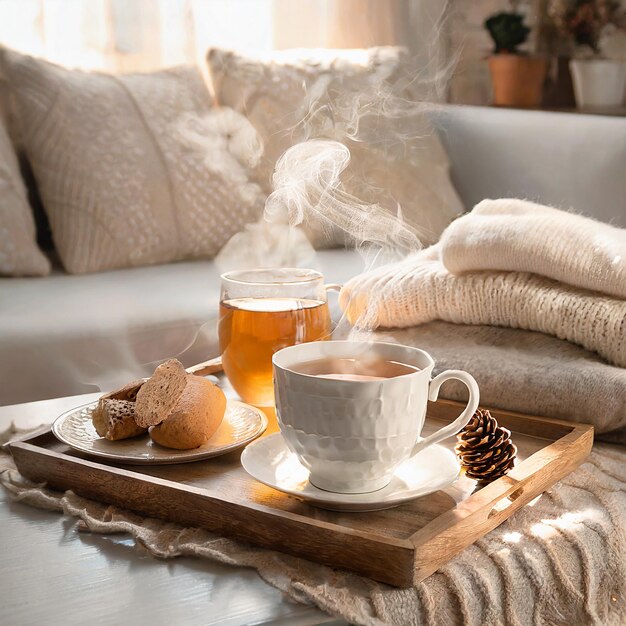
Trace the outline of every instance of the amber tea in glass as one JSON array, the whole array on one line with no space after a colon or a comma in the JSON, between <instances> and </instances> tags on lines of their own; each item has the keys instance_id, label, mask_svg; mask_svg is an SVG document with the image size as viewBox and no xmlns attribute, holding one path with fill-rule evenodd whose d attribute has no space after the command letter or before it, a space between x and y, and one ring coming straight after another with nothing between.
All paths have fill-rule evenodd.
<instances>
[{"instance_id":1,"label":"amber tea in glass","mask_svg":"<svg viewBox=\"0 0 626 626\"><path fill-rule=\"evenodd\" d=\"M275 352L290 345L330 338L331 322L327 302L327 289L337 286L324 286L322 274L313 270L303 269L280 268L276 269L245 270L226 273L222 277L219 325L218 332L224 370L233 387L244 401L259 406L273 405L272 357Z\"/></svg>"}]
</instances>

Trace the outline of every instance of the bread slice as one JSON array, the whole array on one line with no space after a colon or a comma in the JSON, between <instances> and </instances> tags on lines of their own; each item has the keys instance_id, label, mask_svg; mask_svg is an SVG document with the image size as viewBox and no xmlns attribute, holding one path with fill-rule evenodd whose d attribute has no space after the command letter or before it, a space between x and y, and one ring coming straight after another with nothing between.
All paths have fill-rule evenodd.
<instances>
[{"instance_id":1,"label":"bread slice","mask_svg":"<svg viewBox=\"0 0 626 626\"><path fill-rule=\"evenodd\" d=\"M112 391L103 395L100 399L101 401L110 399L134 401L140 388L145 382L142 378L131 382L118 389Z\"/></svg>"},{"instance_id":2,"label":"bread slice","mask_svg":"<svg viewBox=\"0 0 626 626\"><path fill-rule=\"evenodd\" d=\"M187 374L182 364L177 359L169 359L157 367L151 378L142 385L137 394L136 403L136 414L135 418L138 425L144 427L154 426L167 419L174 409L187 383Z\"/></svg>"},{"instance_id":3,"label":"bread slice","mask_svg":"<svg viewBox=\"0 0 626 626\"><path fill-rule=\"evenodd\" d=\"M153 441L165 447L179 449L189 449L196 448L208 442L222 422L226 408L226 398L223 392L218 386L203 378L187 374L186 384L168 417L158 425L151 428L149 432Z\"/></svg>"},{"instance_id":4,"label":"bread slice","mask_svg":"<svg viewBox=\"0 0 626 626\"><path fill-rule=\"evenodd\" d=\"M98 435L112 441L134 437L146 433L147 429L138 426L135 421L135 403L131 401L106 398L101 398L97 406L92 413L92 421Z\"/></svg>"}]
</instances>

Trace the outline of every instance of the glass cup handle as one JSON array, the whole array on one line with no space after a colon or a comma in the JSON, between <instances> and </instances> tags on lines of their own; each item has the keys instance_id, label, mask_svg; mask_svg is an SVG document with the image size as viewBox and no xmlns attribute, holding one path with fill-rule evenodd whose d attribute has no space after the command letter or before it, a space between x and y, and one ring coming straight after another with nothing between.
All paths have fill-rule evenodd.
<instances>
[{"instance_id":1,"label":"glass cup handle","mask_svg":"<svg viewBox=\"0 0 626 626\"><path fill-rule=\"evenodd\" d=\"M462 429L471 419L478 407L479 401L479 387L475 380L469 373L459 370L448 370L443 372L431 380L429 384L428 400L433 401L437 400L440 387L447 380L452 379L459 380L465 384L469 391L469 400L463 412L451 423L425 438L419 440L412 449L411 456L413 456L428 446L443 440L454 435Z\"/></svg>"},{"instance_id":2,"label":"glass cup handle","mask_svg":"<svg viewBox=\"0 0 626 626\"><path fill-rule=\"evenodd\" d=\"M337 283L328 283L323 285L326 292L335 291L333 292L339 293L344 285ZM332 328L329 338L332 338L332 335L335 331L337 329L338 323L334 324L334 328ZM333 325L331 321L331 328Z\"/></svg>"}]
</instances>

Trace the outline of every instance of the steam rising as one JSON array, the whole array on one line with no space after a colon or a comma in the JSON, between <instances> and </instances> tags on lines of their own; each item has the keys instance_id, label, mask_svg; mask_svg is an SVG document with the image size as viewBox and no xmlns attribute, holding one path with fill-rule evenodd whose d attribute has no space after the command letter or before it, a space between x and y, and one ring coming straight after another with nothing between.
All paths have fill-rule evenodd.
<instances>
[{"instance_id":1,"label":"steam rising","mask_svg":"<svg viewBox=\"0 0 626 626\"><path fill-rule=\"evenodd\" d=\"M76 351L60 359L56 346L42 346L40 350L42 359L56 364L49 374L52 381L59 380L58 384L66 384L68 379L76 382L70 393L84 393L101 390L109 390L123 385L133 380L151 375L156 367L167 358L179 358L192 364L201 362L213 356L209 351L217 342L214 320L208 321L200 325L197 320L192 318L185 320L181 319L165 325L155 341L156 329L147 331L128 328L125 332L116 331L113 339L106 327L90 336L89 350ZM91 306L94 310L93 318L98 319L97 308L111 313L110 300L84 304L84 314L89 315Z\"/></svg>"},{"instance_id":2,"label":"steam rising","mask_svg":"<svg viewBox=\"0 0 626 626\"><path fill-rule=\"evenodd\" d=\"M267 199L261 220L233 238L218 255L216 261L221 270L279 266L311 265L312 249L303 236L303 232L321 234L329 243L353 246L365 252L368 267L400 259L421 249L423 240L432 238L428 231L419 232L404 220L403 209L394 196L401 181L394 171L394 164L410 165L417 170L429 162L432 144L427 112L436 106L431 103L440 97L440 89L449 68L422 78L406 58L401 63L391 49L379 49L375 64L370 65L366 51L362 51L362 69L336 72L332 65L307 87L306 96L295 116L296 123L273 142L288 139L287 144L297 141L277 159L272 178L273 191Z\"/></svg>"},{"instance_id":3,"label":"steam rising","mask_svg":"<svg viewBox=\"0 0 626 626\"><path fill-rule=\"evenodd\" d=\"M267 199L261 220L232 238L217 257L216 262L222 270L280 266L314 266L314 251L303 233L321 234L330 243L356 247L362 254L366 271L420 252L423 241L432 241L434 230L438 234L452 217L443 211L430 222L424 218L424 230L420 232L404 219L403 208L394 195L411 196L405 192L399 195L399 186L407 183L396 171L396 165L432 173L431 159L434 151L442 149L432 136L433 131L428 116L441 98L455 60L438 69L430 65L420 74L406 57L401 63L392 49L378 49L375 64L363 50L362 69L355 69L354 58L350 69L335 71L332 63L322 62L317 80L307 85L306 96L295 116L296 123L278 138L270 133L267 141L286 140L288 147L276 161L272 178L272 192ZM367 339L374 324L379 302L361 303L362 315L357 319L351 318L349 336L355 339ZM348 294L342 292L343 311L351 310ZM341 319L339 334L345 334L348 319ZM380 297L370 293L370 299Z\"/></svg>"},{"instance_id":4,"label":"steam rising","mask_svg":"<svg viewBox=\"0 0 626 626\"><path fill-rule=\"evenodd\" d=\"M427 79L408 69L399 69L397 58L381 49L376 65L354 73L334 72L332 67L307 86L306 98L292 119L294 125L281 134L288 147L276 162L272 180L273 191L267 199L261 219L233 237L222 249L215 261L221 271L258 267L315 267L315 252L305 233L321 231L330 242L356 247L364 253L366 269L402 258L421 249L424 235L405 221L402 207L395 198L394 163L408 163L416 169L428 164L431 130L426 114L440 98L454 62L434 72L430 66L424 70ZM188 116L174 126L189 147L204 154L206 166L226 181L242 205L252 210L262 203L263 192L260 185L251 179L250 170L262 163L267 151L257 131L247 118L230 109L217 107L205 116ZM155 353L141 355L120 345L103 363L99 356L93 363L81 363L76 378L108 389L142 375L148 375L160 360L185 352L207 333L213 335L207 343L215 343L213 324L196 325L190 322ZM368 310L374 311L377 306L370 306L361 320L350 320L357 327L351 336L361 338L369 325ZM369 64L367 51L360 51L364 65Z\"/></svg>"},{"instance_id":5,"label":"steam rising","mask_svg":"<svg viewBox=\"0 0 626 626\"><path fill-rule=\"evenodd\" d=\"M313 221L329 232L336 227L358 244L366 243L377 248L394 248L401 254L420 247L420 241L415 231L403 221L400 206L394 216L377 204L366 204L345 190L341 177L348 165L351 155L347 146L335 140L314 139L295 145L286 151L277 162L273 179L274 190L266 202L264 219L269 223L297 226Z\"/></svg>"},{"instance_id":6,"label":"steam rising","mask_svg":"<svg viewBox=\"0 0 626 626\"><path fill-rule=\"evenodd\" d=\"M243 231L234 235L222 249L215 261L223 272L236 269L244 269L282 267L303 267L316 268L315 251L305 233L299 228L290 226L288 221L272 223L263 219L256 223L248 224Z\"/></svg>"}]
</instances>

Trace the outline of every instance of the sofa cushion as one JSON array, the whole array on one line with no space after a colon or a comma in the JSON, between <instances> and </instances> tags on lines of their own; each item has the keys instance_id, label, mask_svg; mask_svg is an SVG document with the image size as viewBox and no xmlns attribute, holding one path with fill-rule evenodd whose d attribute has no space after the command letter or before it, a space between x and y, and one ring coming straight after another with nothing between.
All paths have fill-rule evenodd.
<instances>
[{"instance_id":1,"label":"sofa cushion","mask_svg":"<svg viewBox=\"0 0 626 626\"><path fill-rule=\"evenodd\" d=\"M150 374L157 361L177 355L186 366L206 360L219 354L216 326L220 288L219 271L212 261L196 261L120 270L73 277L58 270L46 279L0 279L0 405L9 404L107 389L137 377ZM343 282L363 269L362 259L355 251L330 250L318 253L318 265L328 282ZM336 306L336 298L332 293L328 300Z\"/></svg>"},{"instance_id":2,"label":"sofa cushion","mask_svg":"<svg viewBox=\"0 0 626 626\"><path fill-rule=\"evenodd\" d=\"M260 185L269 193L275 164L280 156L293 145L310 138L337 139L350 149L350 162L340 178L343 190L356 201L378 205L395 215L400 210L404 219L417 230L424 243L434 243L446 225L464 208L449 178L447 156L430 123L426 110L433 106L418 104L430 95L416 77L418 71L408 63L408 56L402 48L384 47L365 50L289 50L253 58L218 49L209 51L208 61L213 88L218 102L245 114L259 132L264 144L264 156L255 174ZM342 243L346 235L334 225L338 220L328 221L320 216L307 215L304 223L315 247Z\"/></svg>"},{"instance_id":3,"label":"sofa cushion","mask_svg":"<svg viewBox=\"0 0 626 626\"><path fill-rule=\"evenodd\" d=\"M521 110L449 105L431 113L432 122L438 128L451 162L451 172L454 183L468 209L486 198L520 198L568 209L626 229L626 118L621 116L604 116L587 114Z\"/></svg>"},{"instance_id":4,"label":"sofa cushion","mask_svg":"<svg viewBox=\"0 0 626 626\"><path fill-rule=\"evenodd\" d=\"M259 216L264 198L259 187L247 181L247 166L239 162L240 154L230 143L230 137L247 131L256 138L255 132L243 117L231 111L211 109L210 98L198 68L183 67L146 74L116 76L72 71L4 49L1 58L15 101L21 139L33 169L61 261L67 271L75 274L201 257L211 258L232 235ZM198 147L196 139L204 133L207 141Z\"/></svg>"},{"instance_id":5,"label":"sofa cushion","mask_svg":"<svg viewBox=\"0 0 626 626\"><path fill-rule=\"evenodd\" d=\"M17 157L14 151L2 120L0 120L0 275L11 276L42 276L50 273L50 263L37 246L34 220L20 172Z\"/></svg>"}]
</instances>

